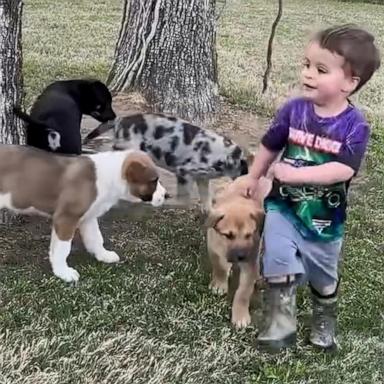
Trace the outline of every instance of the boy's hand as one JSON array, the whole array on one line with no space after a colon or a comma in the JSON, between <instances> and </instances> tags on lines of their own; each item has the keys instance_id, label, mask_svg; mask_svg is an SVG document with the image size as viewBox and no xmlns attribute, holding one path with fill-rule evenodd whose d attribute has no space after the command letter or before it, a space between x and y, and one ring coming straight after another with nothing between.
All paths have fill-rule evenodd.
<instances>
[{"instance_id":1,"label":"boy's hand","mask_svg":"<svg viewBox=\"0 0 384 384\"><path fill-rule=\"evenodd\" d=\"M282 162L280 162L275 164L272 170L272 173L274 177L282 183L286 183L289 184L294 178L294 174L296 170L297 172L297 168L289 164Z\"/></svg>"},{"instance_id":2,"label":"boy's hand","mask_svg":"<svg viewBox=\"0 0 384 384\"><path fill-rule=\"evenodd\" d=\"M245 175L247 176L242 176L243 179L241 183L243 187L241 192L243 196L251 198L256 200L263 201L264 199L269 193L272 187L272 180L267 178L263 176L257 180L253 177L249 175Z\"/></svg>"},{"instance_id":3,"label":"boy's hand","mask_svg":"<svg viewBox=\"0 0 384 384\"><path fill-rule=\"evenodd\" d=\"M254 198L258 191L258 180L250 176L249 175L248 180L249 178L246 190L246 197Z\"/></svg>"},{"instance_id":4,"label":"boy's hand","mask_svg":"<svg viewBox=\"0 0 384 384\"><path fill-rule=\"evenodd\" d=\"M257 189L258 183L257 179L248 174L247 175L241 176L236 179L233 184L233 186L239 193L245 197L252 197L254 193L255 193Z\"/></svg>"}]
</instances>

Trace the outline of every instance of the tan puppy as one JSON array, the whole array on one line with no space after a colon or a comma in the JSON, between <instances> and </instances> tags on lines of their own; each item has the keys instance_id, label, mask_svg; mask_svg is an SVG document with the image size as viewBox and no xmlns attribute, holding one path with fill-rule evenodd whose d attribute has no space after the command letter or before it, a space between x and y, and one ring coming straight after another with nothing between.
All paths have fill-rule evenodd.
<instances>
[{"instance_id":1,"label":"tan puppy","mask_svg":"<svg viewBox=\"0 0 384 384\"><path fill-rule=\"evenodd\" d=\"M239 285L233 298L231 322L238 328L246 327L251 321L249 310L250 299L253 292L255 283L259 276L259 262L258 258L260 241L264 220L263 200L270 188L270 181L264 178L260 180L258 190L254 199L245 197L244 187L247 175L237 179L215 195L207 221L207 241L208 253L212 266L212 276L210 287L216 294L224 294L228 292L228 279L233 264L237 263L240 269Z\"/></svg>"},{"instance_id":2,"label":"tan puppy","mask_svg":"<svg viewBox=\"0 0 384 384\"><path fill-rule=\"evenodd\" d=\"M71 249L71 241L78 228L87 251L94 255L97 260L107 263L119 262L119 257L115 252L105 249L103 245L104 241L98 225L98 218L106 212L121 199L131 201L150 201L154 207L164 203L165 190L160 183L156 166L146 153L139 151L131 150L115 152L104 152L87 156L68 156L52 154L32 147L13 145L0 145L0 209L5 208L24 214L38 214L52 218L53 222L49 257L54 274L66 282L77 281L80 277L76 270L68 266L66 261Z\"/></svg>"}]
</instances>

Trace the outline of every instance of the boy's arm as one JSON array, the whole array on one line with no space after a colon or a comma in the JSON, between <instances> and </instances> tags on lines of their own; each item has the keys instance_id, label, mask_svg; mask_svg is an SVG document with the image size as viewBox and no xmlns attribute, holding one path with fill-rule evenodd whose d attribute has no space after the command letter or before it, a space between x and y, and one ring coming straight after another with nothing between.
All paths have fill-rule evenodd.
<instances>
[{"instance_id":1,"label":"boy's arm","mask_svg":"<svg viewBox=\"0 0 384 384\"><path fill-rule=\"evenodd\" d=\"M273 151L269 149L262 144L260 144L258 151L253 161L253 163L249 171L249 176L253 179L258 180L261 176L265 176L270 166L277 157L280 151Z\"/></svg>"},{"instance_id":2,"label":"boy's arm","mask_svg":"<svg viewBox=\"0 0 384 384\"><path fill-rule=\"evenodd\" d=\"M352 178L358 171L366 150L370 134L370 130L368 125L363 118L360 117L351 128L340 150L339 154L335 156L335 160L331 162L315 166L308 166L297 168L285 163L280 163L276 164L273 170L274 176L283 183L296 185L305 184L329 185L346 181Z\"/></svg>"},{"instance_id":3,"label":"boy's arm","mask_svg":"<svg viewBox=\"0 0 384 384\"><path fill-rule=\"evenodd\" d=\"M329 185L346 181L352 178L355 172L353 168L340 162L335 161L315 166L307 166L298 168L282 162L275 165L273 171L274 177L283 183L297 185L306 184Z\"/></svg>"},{"instance_id":4,"label":"boy's arm","mask_svg":"<svg viewBox=\"0 0 384 384\"><path fill-rule=\"evenodd\" d=\"M266 174L270 166L287 143L289 132L290 112L295 101L292 100L283 105L276 115L270 127L262 139L258 150L251 167L247 176L249 180L249 185L246 193L251 196L256 192L258 179Z\"/></svg>"}]
</instances>

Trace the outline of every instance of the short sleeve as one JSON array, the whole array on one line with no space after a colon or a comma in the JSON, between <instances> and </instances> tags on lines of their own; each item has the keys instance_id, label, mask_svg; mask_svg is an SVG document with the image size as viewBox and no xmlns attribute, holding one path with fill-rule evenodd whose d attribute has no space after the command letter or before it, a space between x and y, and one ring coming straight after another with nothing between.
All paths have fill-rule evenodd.
<instances>
[{"instance_id":1,"label":"short sleeve","mask_svg":"<svg viewBox=\"0 0 384 384\"><path fill-rule=\"evenodd\" d=\"M356 175L359 169L365 154L367 147L370 135L370 128L368 124L363 117L359 117L361 118L356 119L356 122L352 124L351 128L347 134L345 139L335 160L346 165L350 167L354 170Z\"/></svg>"},{"instance_id":2,"label":"short sleeve","mask_svg":"<svg viewBox=\"0 0 384 384\"><path fill-rule=\"evenodd\" d=\"M290 121L290 114L292 107L293 100L286 103L279 109L268 130L262 138L261 143L268 149L272 151L279 151L283 149L286 145L288 141Z\"/></svg>"}]
</instances>

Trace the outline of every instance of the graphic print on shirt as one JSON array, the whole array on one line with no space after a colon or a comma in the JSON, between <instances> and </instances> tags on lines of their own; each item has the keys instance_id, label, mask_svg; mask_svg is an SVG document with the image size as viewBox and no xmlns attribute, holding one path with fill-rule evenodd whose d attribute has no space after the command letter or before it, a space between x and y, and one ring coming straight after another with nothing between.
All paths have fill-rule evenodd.
<instances>
[{"instance_id":1,"label":"graphic print on shirt","mask_svg":"<svg viewBox=\"0 0 384 384\"><path fill-rule=\"evenodd\" d=\"M290 207L309 229L325 237L330 229L331 231L337 228L331 228L332 224L341 223L344 221L344 214L346 199L346 188L345 183L338 183L330 186L312 185L306 185L296 186L280 184L276 179L274 183L275 196L278 195L280 199L288 203ZM320 137L313 134L290 127L289 132L289 141L282 156L282 161L286 162L295 167L310 166L320 165L325 163L331 161L333 156L338 154L341 147L341 143L324 137Z\"/></svg>"}]
</instances>

